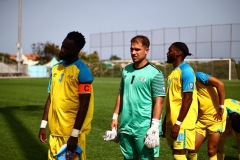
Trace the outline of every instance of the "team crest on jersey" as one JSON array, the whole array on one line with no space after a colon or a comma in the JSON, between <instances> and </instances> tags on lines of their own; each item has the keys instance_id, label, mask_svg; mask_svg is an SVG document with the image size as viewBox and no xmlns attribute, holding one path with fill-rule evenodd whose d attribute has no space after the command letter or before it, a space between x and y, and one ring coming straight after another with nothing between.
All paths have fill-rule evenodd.
<instances>
[{"instance_id":1,"label":"team crest on jersey","mask_svg":"<svg viewBox=\"0 0 240 160\"><path fill-rule=\"evenodd\" d=\"M194 85L191 81L189 84L189 88L192 89L193 89Z\"/></svg>"},{"instance_id":2,"label":"team crest on jersey","mask_svg":"<svg viewBox=\"0 0 240 160\"><path fill-rule=\"evenodd\" d=\"M142 77L139 77L139 81L146 82L146 78Z\"/></svg>"}]
</instances>

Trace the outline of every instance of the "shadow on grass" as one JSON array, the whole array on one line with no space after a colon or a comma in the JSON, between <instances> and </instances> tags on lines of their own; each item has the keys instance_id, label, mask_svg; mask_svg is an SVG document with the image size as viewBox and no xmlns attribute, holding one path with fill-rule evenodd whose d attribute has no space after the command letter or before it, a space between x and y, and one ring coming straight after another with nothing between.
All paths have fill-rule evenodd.
<instances>
[{"instance_id":1,"label":"shadow on grass","mask_svg":"<svg viewBox=\"0 0 240 160\"><path fill-rule=\"evenodd\" d=\"M38 136L38 132L39 126L36 126L36 134L35 131L34 124L28 128L26 124L24 124L24 120L18 117L32 116L31 115L31 114L35 115L35 117L29 118L30 124L34 123L34 118L38 118L35 113L39 113L44 109L40 106L30 105L32 106L19 106L21 107L11 106L1 107L0 110L0 114L2 115L6 122L9 130L11 131L10 135L14 135L15 136L9 140L12 140L11 144L12 143L16 143L13 145L20 146L22 156L16 159L26 159L31 160L29 159L40 160L47 159L47 148L46 144L43 144L39 141ZM8 157L18 157L18 155L5 155ZM34 133L31 132L32 128L34 128ZM19 116L18 115L18 114L23 114ZM3 142L6 143L7 145L7 142ZM15 150L17 150L16 147ZM23 154L24 157L22 157Z\"/></svg>"},{"instance_id":2,"label":"shadow on grass","mask_svg":"<svg viewBox=\"0 0 240 160\"><path fill-rule=\"evenodd\" d=\"M233 157L229 156L225 156L224 160L238 160L238 158Z\"/></svg>"}]
</instances>

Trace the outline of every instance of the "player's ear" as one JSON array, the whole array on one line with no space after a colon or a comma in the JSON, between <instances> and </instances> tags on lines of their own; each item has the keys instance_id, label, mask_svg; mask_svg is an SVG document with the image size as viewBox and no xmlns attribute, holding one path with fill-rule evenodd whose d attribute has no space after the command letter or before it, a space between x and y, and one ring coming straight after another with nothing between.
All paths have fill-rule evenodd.
<instances>
[{"instance_id":1,"label":"player's ear","mask_svg":"<svg viewBox=\"0 0 240 160\"><path fill-rule=\"evenodd\" d=\"M145 49L145 54L148 54L150 49L148 48Z\"/></svg>"}]
</instances>

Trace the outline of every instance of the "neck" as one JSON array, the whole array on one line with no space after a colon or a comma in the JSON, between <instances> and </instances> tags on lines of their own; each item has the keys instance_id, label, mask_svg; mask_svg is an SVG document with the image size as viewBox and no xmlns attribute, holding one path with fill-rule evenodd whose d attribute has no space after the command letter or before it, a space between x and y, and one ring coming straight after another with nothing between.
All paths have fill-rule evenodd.
<instances>
[{"instance_id":1,"label":"neck","mask_svg":"<svg viewBox=\"0 0 240 160\"><path fill-rule=\"evenodd\" d=\"M183 61L184 60L178 59L176 61L172 63L173 67L175 68L179 66Z\"/></svg>"},{"instance_id":2,"label":"neck","mask_svg":"<svg viewBox=\"0 0 240 160\"><path fill-rule=\"evenodd\" d=\"M145 58L144 60L143 60L139 62L134 62L134 67L137 69L144 67L148 62Z\"/></svg>"},{"instance_id":3,"label":"neck","mask_svg":"<svg viewBox=\"0 0 240 160\"><path fill-rule=\"evenodd\" d=\"M78 60L79 58L78 57L74 57L74 58L67 60L65 60L66 64L70 64Z\"/></svg>"}]
</instances>

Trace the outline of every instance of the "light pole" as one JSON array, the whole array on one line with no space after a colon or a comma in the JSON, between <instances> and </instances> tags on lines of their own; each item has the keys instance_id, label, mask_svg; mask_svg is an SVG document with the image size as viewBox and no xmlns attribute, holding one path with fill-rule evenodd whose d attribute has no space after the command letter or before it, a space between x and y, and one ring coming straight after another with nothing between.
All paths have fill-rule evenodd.
<instances>
[{"instance_id":1,"label":"light pole","mask_svg":"<svg viewBox=\"0 0 240 160\"><path fill-rule=\"evenodd\" d=\"M22 54L21 39L21 33L22 17L22 0L18 0L18 35L17 50L18 48L17 57L18 64L17 71L18 69L18 74L21 73L21 66Z\"/></svg>"}]
</instances>

